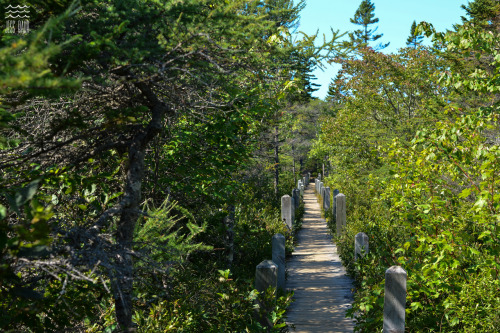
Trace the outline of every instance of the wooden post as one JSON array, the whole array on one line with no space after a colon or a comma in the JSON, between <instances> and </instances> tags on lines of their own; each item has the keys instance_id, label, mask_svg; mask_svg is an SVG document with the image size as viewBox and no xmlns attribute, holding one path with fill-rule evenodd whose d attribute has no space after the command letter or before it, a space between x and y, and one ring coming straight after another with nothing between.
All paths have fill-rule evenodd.
<instances>
[{"instance_id":1,"label":"wooden post","mask_svg":"<svg viewBox=\"0 0 500 333\"><path fill-rule=\"evenodd\" d=\"M336 222L336 196L340 193L338 189L334 189L333 192L333 203L332 216L333 222Z\"/></svg>"},{"instance_id":2,"label":"wooden post","mask_svg":"<svg viewBox=\"0 0 500 333\"><path fill-rule=\"evenodd\" d=\"M278 266L271 260L263 260L260 264L256 266L255 287L259 293L263 293L270 287L277 288L277 280ZM272 327L272 322L265 316L260 316L257 308L255 308L256 314L260 323L265 326ZM270 311L270 304L262 304L258 298L255 303L260 308L264 307L265 311Z\"/></svg>"},{"instance_id":3,"label":"wooden post","mask_svg":"<svg viewBox=\"0 0 500 333\"><path fill-rule=\"evenodd\" d=\"M323 204L323 208L325 212L325 213L329 211L330 207L330 189L329 187L325 187L323 193L324 191Z\"/></svg>"},{"instance_id":4,"label":"wooden post","mask_svg":"<svg viewBox=\"0 0 500 333\"><path fill-rule=\"evenodd\" d=\"M292 198L288 195L284 195L281 199L281 216L284 221L287 225L290 230L292 230L293 223L292 216Z\"/></svg>"},{"instance_id":5,"label":"wooden post","mask_svg":"<svg viewBox=\"0 0 500 333\"><path fill-rule=\"evenodd\" d=\"M339 193L336 197L336 231L338 236L340 236L343 232L344 227L345 229L346 223L346 206L345 195L341 193Z\"/></svg>"},{"instance_id":6,"label":"wooden post","mask_svg":"<svg viewBox=\"0 0 500 333\"><path fill-rule=\"evenodd\" d=\"M273 236L272 241L272 260L277 266L277 287L285 290L285 238L282 234L278 233Z\"/></svg>"},{"instance_id":7,"label":"wooden post","mask_svg":"<svg viewBox=\"0 0 500 333\"><path fill-rule=\"evenodd\" d=\"M300 202L300 191L297 189L293 189L292 192L292 197L294 201L294 210L297 209L298 209Z\"/></svg>"},{"instance_id":8,"label":"wooden post","mask_svg":"<svg viewBox=\"0 0 500 333\"><path fill-rule=\"evenodd\" d=\"M367 254L369 251L369 242L368 237L365 233L361 232L355 235L355 260L362 256L362 253Z\"/></svg>"},{"instance_id":9,"label":"wooden post","mask_svg":"<svg viewBox=\"0 0 500 333\"><path fill-rule=\"evenodd\" d=\"M385 295L384 302L383 325L383 333L405 333L405 314L406 292L407 273L401 266L393 266L386 270L385 277Z\"/></svg>"},{"instance_id":10,"label":"wooden post","mask_svg":"<svg viewBox=\"0 0 500 333\"><path fill-rule=\"evenodd\" d=\"M264 292L266 290L270 287L277 288L277 278L278 266L271 260L263 260L260 264L256 266L255 288L260 292Z\"/></svg>"}]
</instances>

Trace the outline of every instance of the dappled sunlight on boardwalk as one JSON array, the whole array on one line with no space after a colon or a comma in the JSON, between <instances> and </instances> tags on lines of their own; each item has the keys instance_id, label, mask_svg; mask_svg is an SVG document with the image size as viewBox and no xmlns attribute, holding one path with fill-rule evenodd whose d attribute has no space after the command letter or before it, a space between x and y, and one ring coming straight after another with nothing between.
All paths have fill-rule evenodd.
<instances>
[{"instance_id":1,"label":"dappled sunlight on boardwalk","mask_svg":"<svg viewBox=\"0 0 500 333\"><path fill-rule=\"evenodd\" d=\"M351 319L345 319L345 312L350 306L352 300L351 281L341 263L335 246L331 241L331 237L328 232L325 220L321 218L321 212L314 193L314 186L308 185L304 195L305 213L303 227L298 236L298 244L291 258L287 263L288 275L286 287L295 291L294 302L289 309L287 322L291 325L295 325L295 332L352 332L354 325Z\"/></svg>"}]
</instances>

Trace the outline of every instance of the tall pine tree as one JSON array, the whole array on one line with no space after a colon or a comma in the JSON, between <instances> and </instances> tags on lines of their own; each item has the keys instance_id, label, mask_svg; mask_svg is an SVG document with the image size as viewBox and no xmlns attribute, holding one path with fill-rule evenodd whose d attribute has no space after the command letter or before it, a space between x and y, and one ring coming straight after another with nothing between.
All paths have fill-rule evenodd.
<instances>
[{"instance_id":1,"label":"tall pine tree","mask_svg":"<svg viewBox=\"0 0 500 333\"><path fill-rule=\"evenodd\" d=\"M351 40L350 42L352 45L357 47L368 46L370 41L375 41L381 38L384 34L375 34L378 27L374 29L370 29L369 27L374 24L379 22L379 19L375 17L374 11L376 6L369 0L363 0L358 8L355 13L354 18L349 19L351 23L361 26L361 29L356 30L352 33L349 34ZM378 49L382 49L388 46L390 43L384 44L380 43L376 48Z\"/></svg>"},{"instance_id":2,"label":"tall pine tree","mask_svg":"<svg viewBox=\"0 0 500 333\"><path fill-rule=\"evenodd\" d=\"M485 28L489 30L500 30L500 2L497 0L475 0L470 2L466 5L461 5L461 8L465 10L469 18L462 17L462 22L473 22L474 24L478 24Z\"/></svg>"},{"instance_id":3,"label":"tall pine tree","mask_svg":"<svg viewBox=\"0 0 500 333\"><path fill-rule=\"evenodd\" d=\"M423 36L423 35L417 32L416 27L417 29L416 21L414 20L411 26L409 38L408 36L406 43L407 45L416 49L422 42L424 37Z\"/></svg>"}]
</instances>

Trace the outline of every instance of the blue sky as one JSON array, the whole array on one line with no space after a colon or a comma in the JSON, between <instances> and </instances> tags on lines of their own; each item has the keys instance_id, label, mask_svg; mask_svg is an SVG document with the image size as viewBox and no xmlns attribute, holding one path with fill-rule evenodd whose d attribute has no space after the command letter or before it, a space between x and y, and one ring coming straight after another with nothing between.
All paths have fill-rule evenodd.
<instances>
[{"instance_id":1,"label":"blue sky","mask_svg":"<svg viewBox=\"0 0 500 333\"><path fill-rule=\"evenodd\" d=\"M394 53L400 48L406 46L406 42L413 19L417 22L426 21L433 24L438 31L445 31L452 28L453 24L461 22L460 16L465 16L465 11L459 7L469 2L465 0L371 0L375 5L375 17L379 18L377 33L382 33L383 37L377 40L383 43L391 42L389 46L382 52L387 53ZM353 17L362 0L306 0L306 7L301 13L300 26L298 30L312 35L319 29L318 42L322 40L323 33L331 37L330 27L341 32L354 30L358 28L348 20ZM327 65L327 69L323 72L319 69L314 72L317 78L314 82L322 85L319 91L315 92L314 96L323 99L326 95L330 81L335 76L338 66Z\"/></svg>"}]
</instances>

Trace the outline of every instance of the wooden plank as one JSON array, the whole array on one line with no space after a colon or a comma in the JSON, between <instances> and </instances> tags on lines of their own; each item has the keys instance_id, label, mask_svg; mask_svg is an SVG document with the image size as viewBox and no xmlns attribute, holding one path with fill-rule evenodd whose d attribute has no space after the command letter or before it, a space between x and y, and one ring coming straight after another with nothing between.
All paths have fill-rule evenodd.
<instances>
[{"instance_id":1,"label":"wooden plank","mask_svg":"<svg viewBox=\"0 0 500 333\"><path fill-rule=\"evenodd\" d=\"M287 324L295 328L294 332L330 332L334 333L353 332L354 324L352 320L344 317L346 310L350 308L352 300L352 281L347 275L338 255L336 247L332 242L325 220L321 218L321 212L313 190L313 186L307 186L304 193L305 211L303 227L298 235L298 246L287 263L288 277L286 284L287 289L294 290L294 302L289 308L287 314Z\"/></svg>"}]
</instances>

